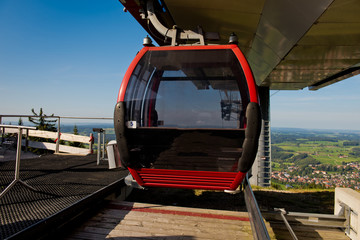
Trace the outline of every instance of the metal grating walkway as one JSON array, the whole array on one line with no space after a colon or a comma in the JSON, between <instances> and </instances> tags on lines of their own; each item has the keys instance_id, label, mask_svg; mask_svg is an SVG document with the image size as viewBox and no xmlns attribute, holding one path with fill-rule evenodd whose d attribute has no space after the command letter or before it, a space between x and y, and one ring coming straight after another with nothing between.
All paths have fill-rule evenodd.
<instances>
[{"instance_id":1,"label":"metal grating walkway","mask_svg":"<svg viewBox=\"0 0 360 240\"><path fill-rule=\"evenodd\" d=\"M38 158L21 160L20 173L20 179L39 191L33 191L18 183L5 194L0 200L0 239L6 238L56 213L98 190L114 182L128 174L128 172L120 169L113 170L109 170L107 162L104 162L98 166L96 164L96 155L83 156L61 155L46 155ZM14 178L15 161L8 161L6 162L0 162L0 187L1 191L11 183Z\"/></svg>"}]
</instances>

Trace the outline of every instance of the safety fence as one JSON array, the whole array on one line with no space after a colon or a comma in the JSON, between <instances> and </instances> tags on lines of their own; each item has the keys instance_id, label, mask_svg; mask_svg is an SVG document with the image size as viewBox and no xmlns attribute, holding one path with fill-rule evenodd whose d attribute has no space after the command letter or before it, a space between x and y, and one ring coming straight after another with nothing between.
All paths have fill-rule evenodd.
<instances>
[{"instance_id":1,"label":"safety fence","mask_svg":"<svg viewBox=\"0 0 360 240\"><path fill-rule=\"evenodd\" d=\"M25 139L22 144L25 148L32 147L30 148L44 149L49 150L56 151L58 144L58 152L61 152L74 154L85 155L93 152L93 135L91 132L90 136L83 136L66 133L60 133L60 139L57 138L58 136L57 132L53 132L40 130L25 130L22 135ZM16 134L18 129L10 128L13 125L0 125L1 130L0 131L1 135L12 134ZM66 142L77 142L85 144L89 144L87 148L82 148L66 145L65 146ZM29 140L29 137L36 137L46 139L50 139L54 141L54 143L50 142L45 142L33 141Z\"/></svg>"},{"instance_id":2,"label":"safety fence","mask_svg":"<svg viewBox=\"0 0 360 240\"><path fill-rule=\"evenodd\" d=\"M92 133L88 136L84 136L67 133L62 133L60 124L62 119L94 120L112 120L112 118L102 118L80 117L72 117L50 116L40 116L44 118L57 119L57 131L55 132L40 130L30 130L28 129L22 134L25 139L22 144L27 149L28 147L40 149L45 149L54 151L56 153L60 153L60 152L73 154L86 155L93 152L94 141L94 137ZM12 134L18 133L16 129L9 127L13 125L5 125L1 123L4 118L17 118L26 117L39 118L39 116L29 115L0 115L0 133L3 139L6 134ZM68 142L76 142L86 144L86 148L70 146L66 144ZM36 137L46 139L50 139L53 141L31 141L28 137Z\"/></svg>"}]
</instances>

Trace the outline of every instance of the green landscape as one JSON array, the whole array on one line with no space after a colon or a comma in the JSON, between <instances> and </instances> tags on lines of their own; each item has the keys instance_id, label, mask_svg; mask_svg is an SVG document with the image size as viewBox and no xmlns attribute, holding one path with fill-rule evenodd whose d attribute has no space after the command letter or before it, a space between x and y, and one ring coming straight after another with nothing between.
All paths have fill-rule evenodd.
<instances>
[{"instance_id":1,"label":"green landscape","mask_svg":"<svg viewBox=\"0 0 360 240\"><path fill-rule=\"evenodd\" d=\"M272 185L278 188L312 188L333 188L338 186L359 189L360 185L359 180L360 152L360 131L322 130L294 129L288 129L276 128L272 130L271 140L272 160Z\"/></svg>"}]
</instances>

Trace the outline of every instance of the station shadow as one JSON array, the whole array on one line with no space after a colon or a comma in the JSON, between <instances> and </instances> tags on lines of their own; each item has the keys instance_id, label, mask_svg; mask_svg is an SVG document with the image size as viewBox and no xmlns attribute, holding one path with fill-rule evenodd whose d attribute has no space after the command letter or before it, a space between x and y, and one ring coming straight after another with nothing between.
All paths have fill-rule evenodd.
<instances>
[{"instance_id":1,"label":"station shadow","mask_svg":"<svg viewBox=\"0 0 360 240\"><path fill-rule=\"evenodd\" d=\"M144 226L140 223L143 219L139 220L139 223L131 217L128 220L127 216L131 214L132 211L143 210L146 212L146 208L150 209L154 209L154 207L135 207L133 203L129 202L125 205L123 205L110 201L100 209L94 210L89 213L87 218L84 218L72 223L72 227L67 227L65 231L56 236L52 235L52 239L111 239L115 240L128 239L151 239L158 240L162 239L177 240L181 239L184 240L190 240L195 239L195 237L187 234L181 235L175 234L171 235L167 233L165 229L158 233L154 227L150 232L148 226ZM89 216L91 212L93 216Z\"/></svg>"}]
</instances>

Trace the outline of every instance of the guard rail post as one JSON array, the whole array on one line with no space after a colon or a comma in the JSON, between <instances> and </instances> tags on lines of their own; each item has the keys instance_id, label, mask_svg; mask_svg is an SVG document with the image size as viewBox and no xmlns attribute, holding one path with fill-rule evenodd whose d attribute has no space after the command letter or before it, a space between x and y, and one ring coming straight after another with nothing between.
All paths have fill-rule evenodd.
<instances>
[{"instance_id":1,"label":"guard rail post","mask_svg":"<svg viewBox=\"0 0 360 240\"><path fill-rule=\"evenodd\" d=\"M58 122L57 135L57 139L56 144L55 153L59 153L60 141L60 135L61 137L60 130L61 130L60 127L60 117L58 117Z\"/></svg>"},{"instance_id":2,"label":"guard rail post","mask_svg":"<svg viewBox=\"0 0 360 240\"><path fill-rule=\"evenodd\" d=\"M1 131L1 127L0 129L1 133L1 143L5 142L4 141L4 129L3 127ZM0 114L0 126L2 123L2 117Z\"/></svg>"},{"instance_id":3,"label":"guard rail post","mask_svg":"<svg viewBox=\"0 0 360 240\"><path fill-rule=\"evenodd\" d=\"M98 133L98 137L97 156L97 165L101 164L100 163L100 160L108 160L106 159L105 158L105 130L101 128L93 128L93 132L97 132ZM103 140L101 141L101 135L103 135ZM101 143L102 141L103 143L103 147Z\"/></svg>"},{"instance_id":4,"label":"guard rail post","mask_svg":"<svg viewBox=\"0 0 360 240\"><path fill-rule=\"evenodd\" d=\"M93 153L93 149L94 139L93 133L90 133L89 149L89 153L92 154Z\"/></svg>"},{"instance_id":5,"label":"guard rail post","mask_svg":"<svg viewBox=\"0 0 360 240\"><path fill-rule=\"evenodd\" d=\"M0 124L0 127L7 128L17 128L18 130L17 148L16 157L15 173L15 177L13 181L0 193L0 198L4 196L15 184L19 182L20 183L26 187L32 190L36 191L36 189L32 187L20 179L20 161L21 157L22 139L22 130L24 129L28 129L35 130L38 128L34 127L19 126L11 125L4 125Z\"/></svg>"}]
</instances>

